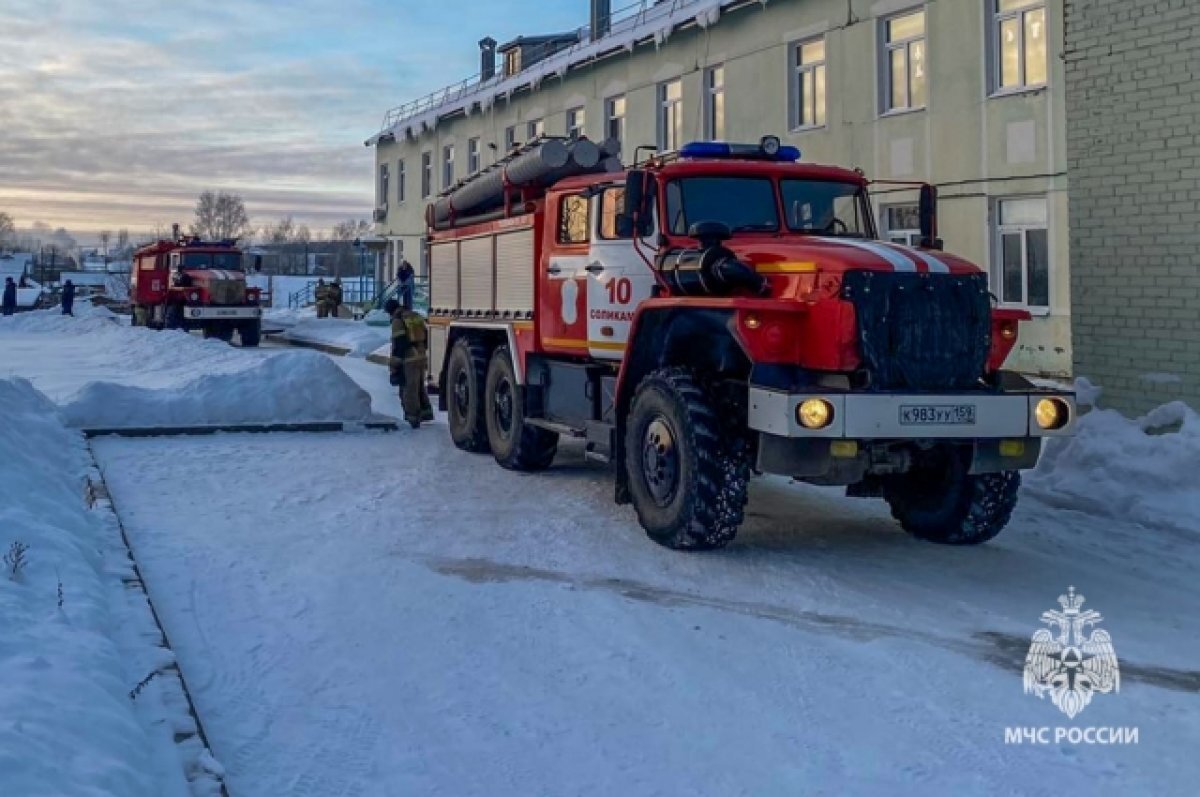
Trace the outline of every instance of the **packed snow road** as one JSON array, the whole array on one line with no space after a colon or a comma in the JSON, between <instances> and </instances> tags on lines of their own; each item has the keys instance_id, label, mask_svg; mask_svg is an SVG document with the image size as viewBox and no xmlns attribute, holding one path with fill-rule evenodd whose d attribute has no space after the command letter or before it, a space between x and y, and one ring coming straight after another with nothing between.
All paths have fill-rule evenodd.
<instances>
[{"instance_id":1,"label":"packed snow road","mask_svg":"<svg viewBox=\"0 0 1200 797\"><path fill-rule=\"evenodd\" d=\"M1193 752L1200 743L1200 596L1195 534L1050 507L1027 493L1009 529L990 545L965 549L938 547L906 538L880 504L766 478L753 484L749 519L735 544L715 554L685 556L647 541L630 509L613 505L609 475L568 446L547 474L515 474L453 448L441 424L414 432L338 435L223 435L202 439L96 440L93 446L234 795L726 795L1003 793L1194 794L1200 764ZM1072 584L1101 615L1121 661L1120 691L1099 695L1073 720L1022 689L1021 666L1040 617ZM1071 727L1138 728L1137 745L1005 744L1006 728ZM336 361L372 395L375 411L398 412L384 369L359 360Z\"/></svg>"}]
</instances>

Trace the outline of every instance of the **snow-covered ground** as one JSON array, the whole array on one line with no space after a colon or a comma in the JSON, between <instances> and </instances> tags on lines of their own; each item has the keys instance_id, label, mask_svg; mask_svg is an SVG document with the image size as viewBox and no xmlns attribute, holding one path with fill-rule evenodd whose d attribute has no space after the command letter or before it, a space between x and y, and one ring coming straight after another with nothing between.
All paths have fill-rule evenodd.
<instances>
[{"instance_id":1,"label":"snow-covered ground","mask_svg":"<svg viewBox=\"0 0 1200 797\"><path fill-rule=\"evenodd\" d=\"M451 447L443 423L398 433L230 435L204 438L94 441L94 448L233 795L477 795L1110 794L1191 795L1200 776L1200 607L1200 533L1185 465L1200 461L1194 415L1174 408L1139 423L1097 413L1085 418L1080 436L1052 451L1025 491L1010 528L989 545L963 549L927 545L903 535L881 504L767 477L754 481L748 523L730 548L708 555L674 554L647 541L629 508L613 505L611 476L568 444L549 473L517 474ZM1023 689L1021 667L1040 617L1072 585L1102 614L1121 663L1120 692L1099 695L1074 721ZM23 332L0 325L0 377L13 370L57 391L66 405L80 388L48 354L76 345L66 331ZM1087 727L1138 728L1137 745L1005 744L1006 729ZM379 413L400 411L385 370L362 359L324 358L327 364L362 387ZM149 381L123 358L94 352L81 358L92 380ZM272 354L225 347L221 352L256 364ZM1173 422L1181 431L1150 437L1141 430ZM123 337L99 340L98 347L132 345ZM1153 484L1134 480L1149 469Z\"/></svg>"},{"instance_id":2,"label":"snow-covered ground","mask_svg":"<svg viewBox=\"0 0 1200 797\"><path fill-rule=\"evenodd\" d=\"M138 684L171 661L169 652L151 642L158 635L143 598L140 611L123 582L134 578L114 516L86 507L83 488L90 464L81 434L64 428L51 403L26 380L0 378L0 496L0 552L9 557L0 571L0 794L15 797L29 795L110 795L158 797L217 794L214 781L193 770L196 781L191 791L183 775L189 766L173 743L173 733L190 727L189 717L162 692L163 679L150 678L139 690Z\"/></svg>"},{"instance_id":3,"label":"snow-covered ground","mask_svg":"<svg viewBox=\"0 0 1200 797\"><path fill-rule=\"evenodd\" d=\"M83 304L78 317L64 317L53 309L0 319L0 376L26 376L58 405L72 426L89 427L184 425L338 420L359 421L371 417L369 397L325 356L312 351L240 350L218 340L206 340L180 332L161 332L129 327L108 311Z\"/></svg>"}]
</instances>

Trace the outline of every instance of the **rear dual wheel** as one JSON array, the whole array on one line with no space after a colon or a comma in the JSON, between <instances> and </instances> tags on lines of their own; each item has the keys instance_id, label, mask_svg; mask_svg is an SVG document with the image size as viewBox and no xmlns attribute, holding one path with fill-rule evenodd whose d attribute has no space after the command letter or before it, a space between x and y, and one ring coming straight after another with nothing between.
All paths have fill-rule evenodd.
<instances>
[{"instance_id":1,"label":"rear dual wheel","mask_svg":"<svg viewBox=\"0 0 1200 797\"><path fill-rule=\"evenodd\" d=\"M558 434L527 424L525 389L517 381L511 355L507 346L501 346L494 351L489 364L486 380L486 396L485 419L488 443L495 459L503 467L513 470L542 470L550 466L557 452Z\"/></svg>"}]
</instances>

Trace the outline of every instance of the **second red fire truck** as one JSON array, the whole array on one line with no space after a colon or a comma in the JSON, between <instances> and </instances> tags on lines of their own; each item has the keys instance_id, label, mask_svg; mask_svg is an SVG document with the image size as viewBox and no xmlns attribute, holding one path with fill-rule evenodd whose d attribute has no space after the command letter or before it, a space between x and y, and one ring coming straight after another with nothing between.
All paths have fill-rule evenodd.
<instances>
[{"instance_id":1,"label":"second red fire truck","mask_svg":"<svg viewBox=\"0 0 1200 797\"><path fill-rule=\"evenodd\" d=\"M448 192L428 208L431 291L431 366L457 447L492 454L503 467L529 471L550 466L561 437L579 438L589 457L615 466L617 502L632 504L645 531L654 541L679 550L725 546L741 525L752 472L779 474L820 485L845 485L850 495L884 498L902 527L921 539L950 544L980 544L1002 531L1016 502L1020 470L1034 466L1045 438L1071 434L1077 410L1071 393L1041 389L1002 367L1028 314L995 306L980 268L942 251L937 235L935 190L920 186L922 246L908 247L878 240L865 176L847 169L799 163L799 152L770 137L755 145L699 142L625 170L612 158L616 149L582 140L539 140Z\"/></svg>"}]
</instances>

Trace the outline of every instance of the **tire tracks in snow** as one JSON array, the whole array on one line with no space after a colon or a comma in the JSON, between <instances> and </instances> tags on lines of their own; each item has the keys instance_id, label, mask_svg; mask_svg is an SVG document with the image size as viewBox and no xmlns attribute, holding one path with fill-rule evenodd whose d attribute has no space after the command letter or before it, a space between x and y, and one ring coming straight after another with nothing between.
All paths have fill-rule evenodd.
<instances>
[{"instance_id":1,"label":"tire tracks in snow","mask_svg":"<svg viewBox=\"0 0 1200 797\"><path fill-rule=\"evenodd\" d=\"M864 643L881 638L903 639L929 645L977 659L1002 669L1021 673L1030 639L1005 632L983 631L972 633L969 638L943 636L916 628L874 622L856 617L789 608L765 603L717 598L663 588L623 578L578 576L529 566L508 564L480 558L431 558L422 562L434 572L476 584L499 584L513 582L537 582L562 585L570 589L614 594L626 599L671 608L698 608L715 610L779 623L810 632L835 635ZM1177 692L1200 693L1200 670L1186 670L1143 664L1121 660L1122 679Z\"/></svg>"}]
</instances>

